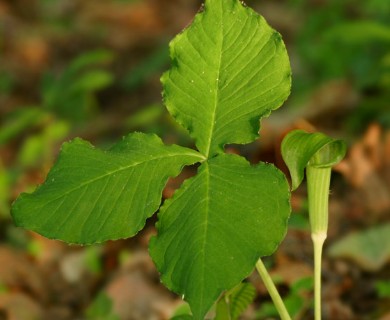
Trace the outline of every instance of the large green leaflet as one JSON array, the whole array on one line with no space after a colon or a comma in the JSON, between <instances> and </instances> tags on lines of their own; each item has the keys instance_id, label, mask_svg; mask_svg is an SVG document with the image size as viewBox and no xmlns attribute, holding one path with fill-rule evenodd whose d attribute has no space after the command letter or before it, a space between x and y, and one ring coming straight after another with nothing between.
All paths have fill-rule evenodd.
<instances>
[{"instance_id":1,"label":"large green leaflet","mask_svg":"<svg viewBox=\"0 0 390 320\"><path fill-rule=\"evenodd\" d=\"M12 214L16 224L37 232L49 238L60 239L70 243L89 244L112 239L126 238L134 235L143 228L146 219L152 215L159 207L161 200L161 194L168 178L177 175L183 166L194 163L202 159L200 154L192 150L177 146L165 146L157 136L135 133L129 135L107 152L95 148L90 144L80 139L76 139L63 145L62 149L56 164L51 170L44 184L31 194L22 194L13 205Z\"/></svg>"},{"instance_id":2,"label":"large green leaflet","mask_svg":"<svg viewBox=\"0 0 390 320\"><path fill-rule=\"evenodd\" d=\"M158 236L151 241L150 252L162 276L163 282L172 290L183 295L191 306L195 319L201 319L223 290L232 288L250 273L259 257L271 254L280 242L285 233L289 211L289 187L284 175L272 165L262 163L256 166L250 166L244 158L232 155L219 155L201 165L196 176L185 183L172 199L166 202L159 213Z\"/></svg>"},{"instance_id":3,"label":"large green leaflet","mask_svg":"<svg viewBox=\"0 0 390 320\"><path fill-rule=\"evenodd\" d=\"M225 143L251 143L258 135L260 117L268 115L271 111L280 107L289 94L290 90L291 74L287 52L280 35L267 24L265 20L251 9L244 7L238 0L207 0L203 12L197 15L192 25L173 40L170 47L173 66L162 78L165 102L170 113L187 129L195 140L199 151L208 156L221 152Z\"/></svg>"},{"instance_id":4,"label":"large green leaflet","mask_svg":"<svg viewBox=\"0 0 390 320\"><path fill-rule=\"evenodd\" d=\"M31 194L23 194L14 204L12 212L16 224L38 232L50 238L60 239L72 243L88 244L132 236L142 229L146 219L159 209L162 190L168 178L177 175L184 165L202 162L195 177L185 182L172 199L165 203L159 214L158 236L151 240L150 252L161 274L163 282L172 290L182 295L190 304L194 319L201 319L224 290L229 290L241 282L253 269L258 258L272 253L285 235L290 210L288 185L283 174L270 164L251 165L242 157L223 154L223 146L228 143L248 143L257 138L261 118L280 106L290 93L291 73L287 53L280 35L268 26L263 18L236 0L206 0L203 11L196 16L194 22L171 43L172 69L163 76L164 98L168 109L178 122L190 132L200 153L177 146L165 146L155 135L131 134L107 152L96 149L87 142L77 139L64 145L57 162L50 172L44 184Z\"/></svg>"}]
</instances>

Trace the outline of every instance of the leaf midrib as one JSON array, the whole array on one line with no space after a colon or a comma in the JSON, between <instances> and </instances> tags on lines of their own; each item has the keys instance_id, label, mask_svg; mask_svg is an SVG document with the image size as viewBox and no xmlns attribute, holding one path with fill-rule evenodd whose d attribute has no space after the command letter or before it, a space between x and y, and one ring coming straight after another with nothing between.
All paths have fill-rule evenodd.
<instances>
[{"instance_id":1,"label":"leaf midrib","mask_svg":"<svg viewBox=\"0 0 390 320\"><path fill-rule=\"evenodd\" d=\"M202 259L203 259L202 263L204 267L202 269L202 283L204 283L205 274L206 262L206 255L205 253L207 241L208 225L209 216L210 202L210 169L208 163L206 163L206 169L205 167L206 177L205 190L207 195L206 208L205 213L204 226L203 238L204 240L202 248ZM200 300L201 302L200 304L203 308L204 293L204 289L203 287L200 293Z\"/></svg>"},{"instance_id":2,"label":"leaf midrib","mask_svg":"<svg viewBox=\"0 0 390 320\"><path fill-rule=\"evenodd\" d=\"M205 156L209 159L210 155L212 139L215 127L215 121L216 115L219 99L219 90L220 92L219 83L221 71L222 58L223 50L222 51L224 41L223 32L224 26L222 14L223 12L223 6L222 1L220 1L221 7L221 18L220 16L221 21L220 36L221 39L219 47L219 55L216 79L216 88L214 96L214 102L210 128L209 133L208 139L207 143Z\"/></svg>"}]
</instances>

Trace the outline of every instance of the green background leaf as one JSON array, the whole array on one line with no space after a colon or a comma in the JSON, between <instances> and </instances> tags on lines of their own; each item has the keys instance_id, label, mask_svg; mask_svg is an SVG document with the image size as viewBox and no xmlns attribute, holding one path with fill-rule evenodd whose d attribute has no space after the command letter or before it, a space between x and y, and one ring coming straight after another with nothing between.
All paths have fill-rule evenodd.
<instances>
[{"instance_id":1,"label":"green background leaf","mask_svg":"<svg viewBox=\"0 0 390 320\"><path fill-rule=\"evenodd\" d=\"M280 107L289 94L291 82L291 73L287 53L280 34L269 27L265 20L251 9L244 7L238 0L206 0L203 12L197 15L192 25L172 41L170 48L173 66L162 78L165 102L169 111L183 127L187 128L194 139L199 150L208 157L223 151L223 145L227 143L249 143L257 138L260 124L259 119L264 116L268 116L271 111Z\"/></svg>"},{"instance_id":2,"label":"green background leaf","mask_svg":"<svg viewBox=\"0 0 390 320\"><path fill-rule=\"evenodd\" d=\"M364 231L351 233L333 244L329 249L328 254L334 258L347 258L353 261L366 270L373 272L380 270L386 263L390 261L390 223L387 224L376 226Z\"/></svg>"},{"instance_id":3,"label":"green background leaf","mask_svg":"<svg viewBox=\"0 0 390 320\"><path fill-rule=\"evenodd\" d=\"M150 243L150 253L161 275L164 284L177 293L184 295L184 299L189 302L195 319L201 319L223 290L231 289L251 273L259 257L271 254L285 235L290 208L289 201L289 187L284 175L272 165L262 163L253 167L243 158L233 155L219 155L201 165L196 176L186 181L173 198L166 202L159 213L158 234Z\"/></svg>"},{"instance_id":4,"label":"green background leaf","mask_svg":"<svg viewBox=\"0 0 390 320\"><path fill-rule=\"evenodd\" d=\"M330 167L337 163L345 156L346 148L345 141L333 139L321 133L310 133L300 130L295 130L287 134L282 143L281 152L284 160L290 172L292 180L292 190L295 190L301 183L304 177L304 171L307 165L311 165L317 167Z\"/></svg>"},{"instance_id":5,"label":"green background leaf","mask_svg":"<svg viewBox=\"0 0 390 320\"><path fill-rule=\"evenodd\" d=\"M118 316L114 314L113 310L113 303L109 296L108 296L103 292L102 292L98 294L98 295L89 307L87 308L86 313L86 318L90 320L121 320Z\"/></svg>"},{"instance_id":6,"label":"green background leaf","mask_svg":"<svg viewBox=\"0 0 390 320\"><path fill-rule=\"evenodd\" d=\"M138 133L134 133L125 138L108 151L103 151L95 148L87 142L77 139L64 144L56 164L49 173L45 183L32 194L22 194L13 205L12 214L16 225L35 231L49 238L60 239L69 243L88 244L133 236L144 226L145 220L157 210L161 201L161 194L168 178L177 175L183 166L202 160L202 156L195 151L177 146L165 146L157 136Z\"/></svg>"}]
</instances>

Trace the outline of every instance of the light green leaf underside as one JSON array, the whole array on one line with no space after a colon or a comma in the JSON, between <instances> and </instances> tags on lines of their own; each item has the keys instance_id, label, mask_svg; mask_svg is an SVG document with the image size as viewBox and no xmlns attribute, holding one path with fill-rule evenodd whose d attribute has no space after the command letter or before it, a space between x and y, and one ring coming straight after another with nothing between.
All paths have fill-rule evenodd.
<instances>
[{"instance_id":1,"label":"light green leaf underside","mask_svg":"<svg viewBox=\"0 0 390 320\"><path fill-rule=\"evenodd\" d=\"M17 225L37 232L49 238L59 239L70 243L89 244L133 236L144 226L145 220L157 210L161 201L161 194L168 178L177 175L182 167L202 160L202 156L198 152L177 146L165 146L157 136L135 133L126 137L108 151L103 151L95 148L90 144L80 139L76 139L63 145L61 152L56 163L49 173L45 183L39 187L31 194L22 194L15 202L12 209L12 215Z\"/></svg>"},{"instance_id":2,"label":"light green leaf underside","mask_svg":"<svg viewBox=\"0 0 390 320\"><path fill-rule=\"evenodd\" d=\"M272 253L285 235L290 208L289 201L289 187L284 175L272 165L264 164L252 166L243 158L232 155L219 155L201 165L196 176L186 181L173 198L164 204L159 214L158 236L151 240L150 253L161 275L163 283L172 290L183 295L190 305L195 319L202 319L222 291L230 289L247 277L253 269L258 258Z\"/></svg>"},{"instance_id":3,"label":"light green leaf underside","mask_svg":"<svg viewBox=\"0 0 390 320\"><path fill-rule=\"evenodd\" d=\"M281 152L284 160L290 172L292 180L292 190L295 190L303 180L305 167L309 165L317 167L330 167L338 163L345 156L346 150L346 146L344 141L331 138L321 133L310 133L300 130L294 130L287 135L283 140L281 147Z\"/></svg>"},{"instance_id":4,"label":"light green leaf underside","mask_svg":"<svg viewBox=\"0 0 390 320\"><path fill-rule=\"evenodd\" d=\"M289 95L291 82L291 72L287 53L280 35L270 27L262 17L236 0L206 0L203 12L196 16L194 22L171 42L170 49L173 62L172 67L162 78L165 102L169 111L183 127L187 128L194 139L199 150L208 157L221 152L225 143L249 143L257 138L260 124L258 120L280 106Z\"/></svg>"},{"instance_id":5,"label":"light green leaf underside","mask_svg":"<svg viewBox=\"0 0 390 320\"><path fill-rule=\"evenodd\" d=\"M176 308L174 312L174 313L170 319L171 320L182 320L193 319L190 307L188 303L184 302Z\"/></svg>"}]
</instances>

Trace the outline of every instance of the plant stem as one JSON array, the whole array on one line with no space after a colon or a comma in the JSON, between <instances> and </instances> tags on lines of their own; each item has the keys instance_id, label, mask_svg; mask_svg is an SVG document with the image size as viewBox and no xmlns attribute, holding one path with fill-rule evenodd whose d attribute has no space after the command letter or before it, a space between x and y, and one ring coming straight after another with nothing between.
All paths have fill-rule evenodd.
<instances>
[{"instance_id":1,"label":"plant stem","mask_svg":"<svg viewBox=\"0 0 390 320\"><path fill-rule=\"evenodd\" d=\"M312 233L312 239L314 246L314 283L315 287L314 298L315 320L321 320L321 271L322 251L324 242L326 238L326 233Z\"/></svg>"},{"instance_id":2,"label":"plant stem","mask_svg":"<svg viewBox=\"0 0 390 320\"><path fill-rule=\"evenodd\" d=\"M263 263L261 259L260 258L256 264L256 268L265 285L281 318L281 320L291 320L291 318L288 312L278 291Z\"/></svg>"},{"instance_id":3,"label":"plant stem","mask_svg":"<svg viewBox=\"0 0 390 320\"><path fill-rule=\"evenodd\" d=\"M328 211L329 191L331 171L331 167L320 168L320 167L308 166L306 170L308 187L309 212L311 228L311 235L314 247L314 277L315 295L314 299L315 303L315 320L321 320L321 265L323 244L327 236L328 220Z\"/></svg>"}]
</instances>

